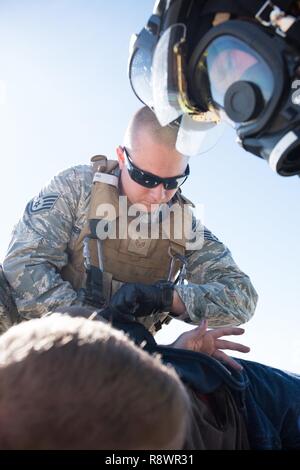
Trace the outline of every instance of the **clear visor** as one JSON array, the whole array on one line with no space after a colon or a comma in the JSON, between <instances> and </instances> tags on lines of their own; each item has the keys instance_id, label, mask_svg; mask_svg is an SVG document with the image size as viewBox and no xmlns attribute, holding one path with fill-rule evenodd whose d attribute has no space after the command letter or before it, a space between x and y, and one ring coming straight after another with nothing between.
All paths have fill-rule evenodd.
<instances>
[{"instance_id":1,"label":"clear visor","mask_svg":"<svg viewBox=\"0 0 300 470\"><path fill-rule=\"evenodd\" d=\"M224 135L226 130L228 127L226 120L218 123L206 121L196 121L193 117L188 114L184 114L182 117L177 137L176 148L179 152L190 157L206 154L215 147Z\"/></svg>"},{"instance_id":2,"label":"clear visor","mask_svg":"<svg viewBox=\"0 0 300 470\"><path fill-rule=\"evenodd\" d=\"M186 39L186 27L182 24L175 24L166 30L159 40L153 55L152 72L153 102L155 113L161 125L165 126L180 117L184 112L183 98L186 90L184 79L185 76L183 68L183 57L181 51Z\"/></svg>"},{"instance_id":3,"label":"clear visor","mask_svg":"<svg viewBox=\"0 0 300 470\"><path fill-rule=\"evenodd\" d=\"M144 28L138 36L132 35L129 53L129 77L132 88L138 99L148 106L153 108L152 83L152 66L153 54L157 41L157 37L151 33L148 29Z\"/></svg>"},{"instance_id":4,"label":"clear visor","mask_svg":"<svg viewBox=\"0 0 300 470\"><path fill-rule=\"evenodd\" d=\"M223 124L215 124L220 120L214 112L200 113L190 102L187 95L186 76L186 69L184 49L186 38L186 26L182 24L176 24L169 28L161 37L157 45L153 56L152 73L153 104L155 113L161 125L165 126L180 118L180 125L177 138L176 147L179 152L188 156L193 156L205 153L215 146L216 142L223 136L225 129Z\"/></svg>"}]
</instances>

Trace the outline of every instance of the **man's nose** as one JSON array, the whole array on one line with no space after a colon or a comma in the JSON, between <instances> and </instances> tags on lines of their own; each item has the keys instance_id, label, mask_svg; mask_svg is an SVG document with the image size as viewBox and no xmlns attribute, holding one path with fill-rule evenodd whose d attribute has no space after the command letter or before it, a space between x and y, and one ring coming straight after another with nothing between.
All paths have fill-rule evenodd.
<instances>
[{"instance_id":1,"label":"man's nose","mask_svg":"<svg viewBox=\"0 0 300 470\"><path fill-rule=\"evenodd\" d=\"M155 201L156 202L160 202L166 199L166 191L162 183L160 184L154 188L151 189L151 196Z\"/></svg>"}]
</instances>

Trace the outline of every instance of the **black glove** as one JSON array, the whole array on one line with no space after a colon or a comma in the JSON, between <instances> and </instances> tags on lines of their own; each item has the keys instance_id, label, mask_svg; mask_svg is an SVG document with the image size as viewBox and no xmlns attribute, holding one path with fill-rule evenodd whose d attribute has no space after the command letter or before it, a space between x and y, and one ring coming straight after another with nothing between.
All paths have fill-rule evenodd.
<instances>
[{"instance_id":1,"label":"black glove","mask_svg":"<svg viewBox=\"0 0 300 470\"><path fill-rule=\"evenodd\" d=\"M132 283L124 284L112 297L109 307L123 315L136 317L145 316L158 312L170 311L173 302L174 288L173 283L166 281L160 281L155 284L149 285L138 283Z\"/></svg>"},{"instance_id":2,"label":"black glove","mask_svg":"<svg viewBox=\"0 0 300 470\"><path fill-rule=\"evenodd\" d=\"M107 320L113 327L117 329L122 330L138 345L143 344L143 349L144 349L151 353L156 346L157 346L154 338L150 332L145 328L145 326L137 321L134 316L121 313L113 307L107 307L100 312L99 313L99 319L103 318Z\"/></svg>"}]
</instances>

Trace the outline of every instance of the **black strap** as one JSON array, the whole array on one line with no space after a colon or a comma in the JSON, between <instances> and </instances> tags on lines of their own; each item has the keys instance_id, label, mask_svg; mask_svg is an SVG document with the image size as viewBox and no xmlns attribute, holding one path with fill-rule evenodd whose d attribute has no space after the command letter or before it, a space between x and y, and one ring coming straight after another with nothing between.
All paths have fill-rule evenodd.
<instances>
[{"instance_id":1,"label":"black strap","mask_svg":"<svg viewBox=\"0 0 300 470\"><path fill-rule=\"evenodd\" d=\"M300 47L300 19L297 19L295 22L289 29L286 33L286 35L290 41L296 44L297 44L298 47Z\"/></svg>"},{"instance_id":2,"label":"black strap","mask_svg":"<svg viewBox=\"0 0 300 470\"><path fill-rule=\"evenodd\" d=\"M207 1L200 14L206 15L215 14L220 12L225 13L229 13L233 15L243 16L249 14L249 9L241 5L239 1L225 0L217 0L213 1L209 0L211 1Z\"/></svg>"},{"instance_id":3,"label":"black strap","mask_svg":"<svg viewBox=\"0 0 300 470\"><path fill-rule=\"evenodd\" d=\"M249 16L254 17L263 6L266 5L264 12L262 13L263 17L266 21L269 21L269 15L273 9L273 5L278 6L282 10L287 13L291 11L291 8L295 0L273 0L268 6L266 0L210 0L206 2L201 13L204 15L209 14L215 14L219 12L224 12L240 16Z\"/></svg>"},{"instance_id":4,"label":"black strap","mask_svg":"<svg viewBox=\"0 0 300 470\"><path fill-rule=\"evenodd\" d=\"M238 0L237 3L241 5L244 9L248 8L248 10L251 14L251 16L255 16L264 5L266 6L260 15L260 17L263 21L270 22L270 14L273 10L273 6L277 6L283 11L287 13L291 13L291 9L296 0L274 0L268 4L263 0L250 0L252 1L244 0ZM295 22L289 29L286 33L286 36L290 41L298 46L300 45L300 19L298 18Z\"/></svg>"},{"instance_id":5,"label":"black strap","mask_svg":"<svg viewBox=\"0 0 300 470\"><path fill-rule=\"evenodd\" d=\"M173 317L167 314L165 318L161 320L161 319L155 322L153 326L153 327L156 333L157 332L162 329L162 326L165 325L169 324Z\"/></svg>"},{"instance_id":6,"label":"black strap","mask_svg":"<svg viewBox=\"0 0 300 470\"><path fill-rule=\"evenodd\" d=\"M295 5L295 0L274 0L272 3L277 6L281 9L286 12L290 12L290 11L292 7L294 3Z\"/></svg>"},{"instance_id":7,"label":"black strap","mask_svg":"<svg viewBox=\"0 0 300 470\"><path fill-rule=\"evenodd\" d=\"M102 271L94 266L90 266L90 267L87 271L87 276L85 294L85 302L90 305L100 308L104 306L106 302L106 299L104 295L103 282L103 275Z\"/></svg>"},{"instance_id":8,"label":"black strap","mask_svg":"<svg viewBox=\"0 0 300 470\"><path fill-rule=\"evenodd\" d=\"M244 17L243 16L254 18L260 12L259 18L266 23L270 23L270 15L274 8L276 6L286 13L292 14L292 8L295 3L295 0L274 0L270 3L265 0L217 0L211 1L212 0L206 2L201 11L201 16L210 15L214 15L220 12L228 13L232 15ZM286 33L286 37L298 47L300 44L300 19L297 19L295 22Z\"/></svg>"}]
</instances>

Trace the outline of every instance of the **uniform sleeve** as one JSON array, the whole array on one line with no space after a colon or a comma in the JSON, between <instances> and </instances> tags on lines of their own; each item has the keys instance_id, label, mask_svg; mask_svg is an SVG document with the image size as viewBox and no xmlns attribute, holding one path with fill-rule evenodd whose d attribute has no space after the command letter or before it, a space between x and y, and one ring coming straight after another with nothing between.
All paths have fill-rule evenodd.
<instances>
[{"instance_id":1,"label":"uniform sleeve","mask_svg":"<svg viewBox=\"0 0 300 470\"><path fill-rule=\"evenodd\" d=\"M10 287L3 273L2 266L0 263L0 335L6 331L10 327L15 323L17 323L19 319L17 310L12 298L11 291Z\"/></svg>"},{"instance_id":2,"label":"uniform sleeve","mask_svg":"<svg viewBox=\"0 0 300 470\"><path fill-rule=\"evenodd\" d=\"M176 286L176 290L184 303L189 317L181 319L197 324L201 319L206 318L209 320L209 327L215 327L237 325L245 323L253 316L258 298L257 294L248 276L240 270L234 261L228 248L222 243L209 231L205 227L203 237L203 245L201 249L191 251L187 253L187 285Z\"/></svg>"},{"instance_id":3,"label":"uniform sleeve","mask_svg":"<svg viewBox=\"0 0 300 470\"><path fill-rule=\"evenodd\" d=\"M5 259L3 263L3 269L6 277L13 289L14 298L20 315L25 318L37 317L62 305L66 306L76 303L80 303L76 293L68 282L63 281L60 275L60 271L68 263L67 247L76 217L76 213L82 190L82 184L75 167L61 173L57 176L40 192L39 196L28 203L22 218L14 230L12 239Z\"/></svg>"}]
</instances>

